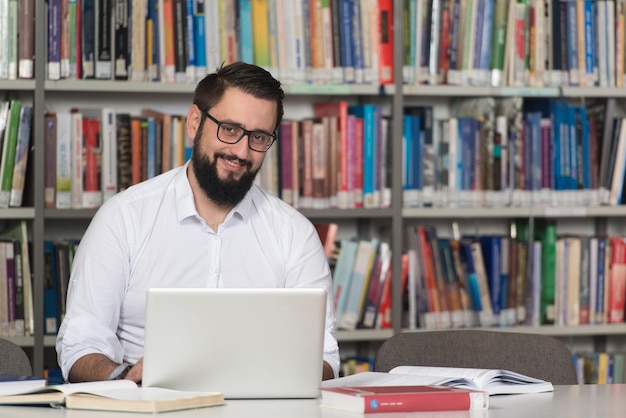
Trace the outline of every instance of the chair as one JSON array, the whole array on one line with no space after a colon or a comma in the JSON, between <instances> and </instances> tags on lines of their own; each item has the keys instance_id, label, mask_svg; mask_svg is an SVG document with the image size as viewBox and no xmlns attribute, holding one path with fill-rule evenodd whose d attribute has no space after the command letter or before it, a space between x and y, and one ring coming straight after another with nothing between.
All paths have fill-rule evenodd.
<instances>
[{"instance_id":1,"label":"chair","mask_svg":"<svg viewBox=\"0 0 626 418\"><path fill-rule=\"evenodd\" d=\"M32 370L30 361L27 355L20 346L8 340L0 339L0 373L19 375L24 376L32 376Z\"/></svg>"},{"instance_id":2,"label":"chair","mask_svg":"<svg viewBox=\"0 0 626 418\"><path fill-rule=\"evenodd\" d=\"M387 372L398 365L415 365L498 369L509 370L548 381L556 385L578 384L577 376L572 354L564 343L550 336L512 332L481 330L446 330L405 333L395 335L384 342L376 353L374 364L374 371Z\"/></svg>"}]
</instances>

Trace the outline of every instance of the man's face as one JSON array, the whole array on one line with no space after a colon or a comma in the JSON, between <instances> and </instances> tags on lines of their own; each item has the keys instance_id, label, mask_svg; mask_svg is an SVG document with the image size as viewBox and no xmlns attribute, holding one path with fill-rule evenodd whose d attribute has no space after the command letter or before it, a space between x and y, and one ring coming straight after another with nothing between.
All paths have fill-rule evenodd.
<instances>
[{"instance_id":1,"label":"man's face","mask_svg":"<svg viewBox=\"0 0 626 418\"><path fill-rule=\"evenodd\" d=\"M245 195L252 185L265 157L265 153L251 150L248 145L249 139L247 135L235 144L228 144L220 141L217 136L218 124L205 116L202 126L196 125L194 137L194 146L191 160L192 168L202 191L215 203L222 206L229 207L236 205ZM262 131L270 133L274 131L276 116L276 106L275 102L256 98L237 89L230 88L225 93L221 101L207 112L216 120L238 126L251 131ZM194 115L198 121L203 113L193 105L189 115L196 111Z\"/></svg>"}]
</instances>

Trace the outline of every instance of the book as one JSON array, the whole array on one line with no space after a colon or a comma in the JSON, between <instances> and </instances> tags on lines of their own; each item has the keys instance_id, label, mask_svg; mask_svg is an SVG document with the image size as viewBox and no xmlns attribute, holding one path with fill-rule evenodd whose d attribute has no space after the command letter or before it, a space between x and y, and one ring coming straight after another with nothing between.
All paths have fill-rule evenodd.
<instances>
[{"instance_id":1,"label":"book","mask_svg":"<svg viewBox=\"0 0 626 418\"><path fill-rule=\"evenodd\" d=\"M447 387L425 386L347 386L321 389L321 406L330 407L360 413L412 412L425 411L485 410L489 408L489 396L487 392Z\"/></svg>"},{"instance_id":2,"label":"book","mask_svg":"<svg viewBox=\"0 0 626 418\"><path fill-rule=\"evenodd\" d=\"M554 390L552 383L508 370L496 369L414 366L399 366L392 369L387 373L381 372L365 372L355 375L322 382L321 388L348 386L400 386L427 385L446 386L485 391L492 395L550 392Z\"/></svg>"},{"instance_id":3,"label":"book","mask_svg":"<svg viewBox=\"0 0 626 418\"><path fill-rule=\"evenodd\" d=\"M129 380L123 380L102 381L64 384L40 387L29 390L20 390L6 393L0 397L0 405L43 405L48 404L53 407L64 406L68 409L85 409L94 410L139 412L154 413L220 405L224 404L223 394L219 392L200 392L180 391L155 387L138 387L136 383Z\"/></svg>"},{"instance_id":4,"label":"book","mask_svg":"<svg viewBox=\"0 0 626 418\"><path fill-rule=\"evenodd\" d=\"M30 376L23 376L4 373L0 373L0 397L12 394L16 392L22 392L36 390L45 387L47 382L45 378Z\"/></svg>"}]
</instances>

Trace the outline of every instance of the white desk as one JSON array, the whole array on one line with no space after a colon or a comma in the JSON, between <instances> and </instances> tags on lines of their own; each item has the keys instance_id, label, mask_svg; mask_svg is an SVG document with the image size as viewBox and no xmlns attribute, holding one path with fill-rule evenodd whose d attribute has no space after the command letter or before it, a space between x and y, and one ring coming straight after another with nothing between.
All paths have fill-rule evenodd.
<instances>
[{"instance_id":1,"label":"white desk","mask_svg":"<svg viewBox=\"0 0 626 418\"><path fill-rule=\"evenodd\" d=\"M365 418L414 418L423 417L446 418L611 418L626 417L626 384L612 385L557 386L554 393L518 395L492 396L490 410L471 414L467 411L455 411L431 413L421 413L365 414ZM228 401L226 405L214 407L168 413L160 415L165 418L283 418L354 418L362 415L320 407L317 399L311 400L248 400ZM14 407L5 406L0 408L0 418L54 418L58 417L73 418L136 418L152 415L125 413L110 413L95 411L68 410L45 407Z\"/></svg>"}]
</instances>

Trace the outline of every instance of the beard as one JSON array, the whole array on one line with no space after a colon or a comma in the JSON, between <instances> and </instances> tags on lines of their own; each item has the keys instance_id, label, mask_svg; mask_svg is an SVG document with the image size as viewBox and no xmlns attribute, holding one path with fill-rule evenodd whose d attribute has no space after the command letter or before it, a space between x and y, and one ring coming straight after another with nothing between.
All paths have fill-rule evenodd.
<instances>
[{"instance_id":1,"label":"beard","mask_svg":"<svg viewBox=\"0 0 626 418\"><path fill-rule=\"evenodd\" d=\"M212 160L200 150L200 139L197 137L194 141L193 151L191 158L191 165L198 182L205 195L214 203L219 206L228 208L233 207L243 199L252 186L260 167L256 170L251 170L251 163L248 161L243 161L232 155L227 155L223 153L215 153ZM235 178L233 173L229 173L225 179L221 179L217 170L217 161L219 157L229 160L238 160L245 166L246 170L239 179Z\"/></svg>"}]
</instances>

